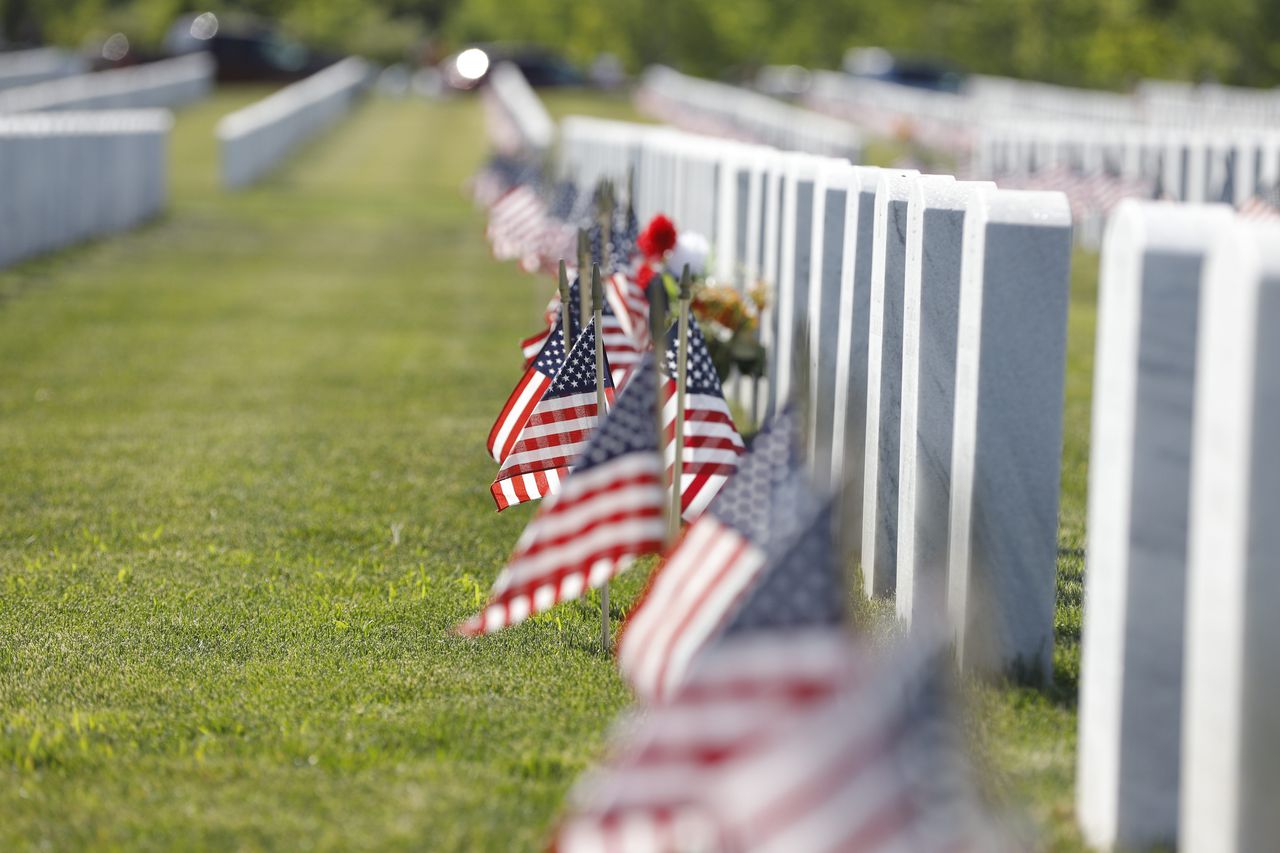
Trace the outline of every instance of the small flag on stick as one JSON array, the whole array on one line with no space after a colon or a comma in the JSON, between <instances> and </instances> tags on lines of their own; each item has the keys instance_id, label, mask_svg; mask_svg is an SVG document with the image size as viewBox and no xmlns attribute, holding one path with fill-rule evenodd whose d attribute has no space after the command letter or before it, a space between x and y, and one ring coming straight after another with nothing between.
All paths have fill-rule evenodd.
<instances>
[{"instance_id":1,"label":"small flag on stick","mask_svg":"<svg viewBox=\"0 0 1280 853\"><path fill-rule=\"evenodd\" d=\"M583 449L603 412L599 412L596 401L596 377L595 328L592 322L584 328L556 374L528 416L518 437L505 457L490 490L500 511L512 505L543 497L557 491L571 463ZM605 355L606 401L612 402L614 392Z\"/></svg>"},{"instance_id":2,"label":"small flag on stick","mask_svg":"<svg viewBox=\"0 0 1280 853\"><path fill-rule=\"evenodd\" d=\"M657 552L664 546L664 496L656 426L653 415L656 399L656 368L651 354L642 361L632 381L598 431L591 438L560 491L546 500L522 535L510 560L499 576L484 610L457 628L464 635L488 634L544 611L565 600L580 597L587 587L599 587L628 565L634 555Z\"/></svg>"},{"instance_id":3,"label":"small flag on stick","mask_svg":"<svg viewBox=\"0 0 1280 853\"><path fill-rule=\"evenodd\" d=\"M719 377L696 319L689 316L686 352L686 387L681 448L681 512L684 520L693 520L704 510L729 477L736 471L744 446L724 397ZM668 439L666 453L669 480L674 472L676 427L678 399L676 378L679 372L679 326L674 324L668 332L664 364L664 423Z\"/></svg>"},{"instance_id":4,"label":"small flag on stick","mask_svg":"<svg viewBox=\"0 0 1280 853\"><path fill-rule=\"evenodd\" d=\"M721 630L759 576L770 553L784 540L788 525L804 507L798 503L812 503L800 465L797 422L794 413L786 409L760 432L732 479L709 508L689 528L658 571L625 626L619 642L619 667L638 695L655 701L672 696L694 659Z\"/></svg>"}]
</instances>

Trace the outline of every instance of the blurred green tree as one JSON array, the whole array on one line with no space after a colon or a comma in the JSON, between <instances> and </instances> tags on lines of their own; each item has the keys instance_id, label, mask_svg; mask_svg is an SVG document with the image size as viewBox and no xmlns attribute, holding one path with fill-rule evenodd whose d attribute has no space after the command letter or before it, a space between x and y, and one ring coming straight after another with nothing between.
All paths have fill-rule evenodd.
<instances>
[{"instance_id":1,"label":"blurred green tree","mask_svg":"<svg viewBox=\"0 0 1280 853\"><path fill-rule=\"evenodd\" d=\"M157 46L173 17L184 12L246 13L277 20L297 36L328 47L361 52L385 61L403 58L426 39L454 48L473 41L502 40L548 44L584 64L604 52L615 54L632 70L660 61L702 75L724 76L771 63L834 67L850 46L878 45L900 52L945 59L969 71L1011 75L1075 85L1124 88L1140 77L1204 79L1259 87L1280 84L1280 3L1275 0L952 0L943 4L934 0L607 0L139 0L0 0L0 26L6 39L16 43L53 42L75 47L106 32L123 31L138 46Z\"/></svg>"}]
</instances>

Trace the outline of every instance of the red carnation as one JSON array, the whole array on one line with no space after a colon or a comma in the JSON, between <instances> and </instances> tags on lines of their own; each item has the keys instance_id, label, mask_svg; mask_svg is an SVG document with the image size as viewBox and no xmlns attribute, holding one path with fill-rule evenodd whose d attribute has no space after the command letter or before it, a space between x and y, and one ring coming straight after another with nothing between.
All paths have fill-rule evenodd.
<instances>
[{"instance_id":1,"label":"red carnation","mask_svg":"<svg viewBox=\"0 0 1280 853\"><path fill-rule=\"evenodd\" d=\"M666 216L659 214L654 217L646 228L637 238L637 246L647 259L659 260L677 244L677 234L674 224Z\"/></svg>"},{"instance_id":2,"label":"red carnation","mask_svg":"<svg viewBox=\"0 0 1280 853\"><path fill-rule=\"evenodd\" d=\"M636 272L635 280L638 286L642 288L647 288L649 283L654 275L654 271L652 267L648 262L643 262Z\"/></svg>"}]
</instances>

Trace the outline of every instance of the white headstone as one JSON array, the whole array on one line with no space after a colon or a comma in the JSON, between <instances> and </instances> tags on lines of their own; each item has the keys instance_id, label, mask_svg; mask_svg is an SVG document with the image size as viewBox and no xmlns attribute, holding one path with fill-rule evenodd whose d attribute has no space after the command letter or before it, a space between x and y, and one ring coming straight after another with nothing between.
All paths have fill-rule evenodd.
<instances>
[{"instance_id":1,"label":"white headstone","mask_svg":"<svg viewBox=\"0 0 1280 853\"><path fill-rule=\"evenodd\" d=\"M1047 679L1051 671L1054 623L1058 509L1072 217L1065 195L1054 192L985 191L972 200L966 213L959 328L949 536L949 610L957 638L957 656L963 670L979 673L1009 672L1030 679Z\"/></svg>"},{"instance_id":2,"label":"white headstone","mask_svg":"<svg viewBox=\"0 0 1280 853\"><path fill-rule=\"evenodd\" d=\"M1097 846L1146 846L1173 843L1177 822L1182 646L1198 310L1203 268L1215 232L1232 221L1228 208L1127 202L1118 207L1107 230L1100 281L1090 467L1087 563L1082 654L1077 787L1077 810L1086 839Z\"/></svg>"},{"instance_id":3,"label":"white headstone","mask_svg":"<svg viewBox=\"0 0 1280 853\"><path fill-rule=\"evenodd\" d=\"M1235 853L1275 849L1280 833L1280 593L1280 408L1280 226L1239 224L1220 237L1210 256L1202 300L1192 483L1183 723L1182 790L1178 848L1189 853Z\"/></svg>"},{"instance_id":4,"label":"white headstone","mask_svg":"<svg viewBox=\"0 0 1280 853\"><path fill-rule=\"evenodd\" d=\"M868 336L866 431L864 465L861 561L865 595L882 596L894 593L896 568L898 447L900 438L900 412L903 296L908 208L913 187L919 176L914 172L888 171L881 174L876 196Z\"/></svg>"},{"instance_id":5,"label":"white headstone","mask_svg":"<svg viewBox=\"0 0 1280 853\"><path fill-rule=\"evenodd\" d=\"M903 314L901 429L899 472L896 606L899 617L909 622L918 616L934 626L944 620L947 583L947 528L950 497L955 375L965 211L975 192L994 189L994 184L920 179L914 187L908 216Z\"/></svg>"},{"instance_id":6,"label":"white headstone","mask_svg":"<svg viewBox=\"0 0 1280 853\"><path fill-rule=\"evenodd\" d=\"M792 393L795 381L797 328L803 325L807 298L811 239L813 186L816 169L816 159L799 153L787 157L782 194L783 203L780 233L779 267L773 316L773 345L770 355L770 411L777 411L787 403Z\"/></svg>"},{"instance_id":7,"label":"white headstone","mask_svg":"<svg viewBox=\"0 0 1280 853\"><path fill-rule=\"evenodd\" d=\"M842 263L839 320L837 332L836 377L832 446L833 477L839 485L840 540L847 556L857 560L861 545L867 388L867 366L869 313L876 190L881 170L869 167L854 167L850 191L846 201L845 253Z\"/></svg>"},{"instance_id":8,"label":"white headstone","mask_svg":"<svg viewBox=\"0 0 1280 853\"><path fill-rule=\"evenodd\" d=\"M822 164L815 183L813 244L809 286L808 323L809 429L810 461L816 483L823 489L832 485L834 400L836 393L836 366L841 294L846 254L846 218L849 196L853 182L853 168L848 162L831 159Z\"/></svg>"}]
</instances>

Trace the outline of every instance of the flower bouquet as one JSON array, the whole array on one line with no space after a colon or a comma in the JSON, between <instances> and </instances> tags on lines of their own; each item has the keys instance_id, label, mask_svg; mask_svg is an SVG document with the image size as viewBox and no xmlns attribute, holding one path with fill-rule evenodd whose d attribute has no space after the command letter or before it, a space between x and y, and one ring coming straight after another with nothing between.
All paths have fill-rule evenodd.
<instances>
[{"instance_id":1,"label":"flower bouquet","mask_svg":"<svg viewBox=\"0 0 1280 853\"><path fill-rule=\"evenodd\" d=\"M637 276L637 282L646 287L653 274L661 274L672 305L680 298L678 278L687 263L693 283L691 310L702 328L709 352L722 381L727 381L735 367L743 375L754 377L764 375L765 353L759 339L759 316L765 305L765 286L759 282L744 293L730 283L718 282L706 275L711 248L705 236L692 232L678 232L669 218L658 214L638 237L637 246L645 258Z\"/></svg>"}]
</instances>

